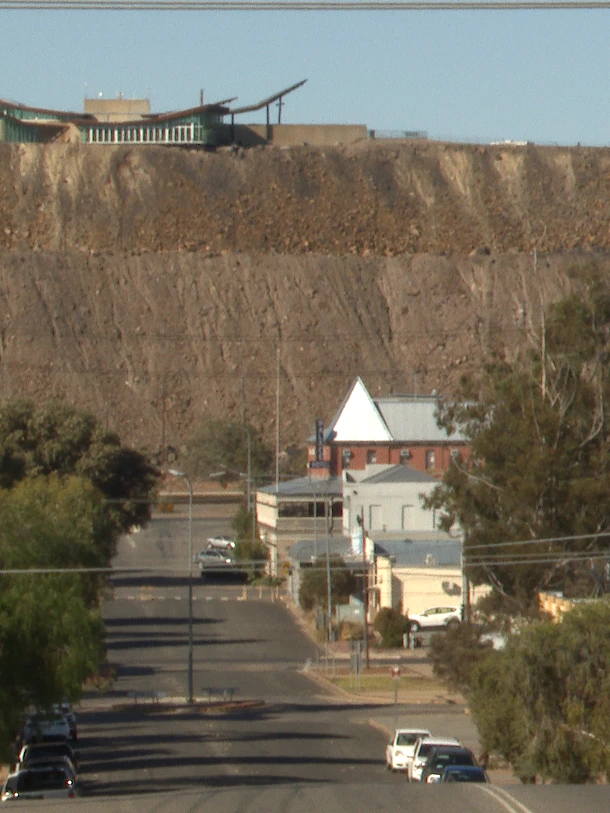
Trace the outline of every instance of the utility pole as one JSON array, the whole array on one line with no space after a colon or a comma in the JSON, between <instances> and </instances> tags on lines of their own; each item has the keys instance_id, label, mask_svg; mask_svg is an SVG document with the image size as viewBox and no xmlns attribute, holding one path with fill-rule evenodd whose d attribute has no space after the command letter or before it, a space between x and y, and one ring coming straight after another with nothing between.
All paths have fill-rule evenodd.
<instances>
[{"instance_id":1,"label":"utility pole","mask_svg":"<svg viewBox=\"0 0 610 813\"><path fill-rule=\"evenodd\" d=\"M364 617L363 622L364 651L365 659L365 665L367 669L370 667L368 633L368 568L366 554L366 538L364 522L364 505L361 509L361 514L359 518L362 531L362 554L363 558L362 562L363 566L362 575L362 587L363 593L362 597L363 605L363 613Z\"/></svg>"},{"instance_id":2,"label":"utility pole","mask_svg":"<svg viewBox=\"0 0 610 813\"><path fill-rule=\"evenodd\" d=\"M332 595L331 580L330 557L329 524L328 507L328 497L325 501L326 539L326 559L327 581L327 592L328 612L327 635L328 643L330 646L332 634ZM327 667L328 665L328 654L327 656Z\"/></svg>"}]
</instances>

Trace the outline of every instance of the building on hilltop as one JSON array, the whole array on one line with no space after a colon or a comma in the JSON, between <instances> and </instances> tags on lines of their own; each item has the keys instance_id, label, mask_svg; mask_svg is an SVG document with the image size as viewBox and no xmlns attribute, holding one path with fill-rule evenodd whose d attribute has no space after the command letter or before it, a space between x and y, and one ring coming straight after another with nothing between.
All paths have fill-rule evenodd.
<instances>
[{"instance_id":1,"label":"building on hilltop","mask_svg":"<svg viewBox=\"0 0 610 813\"><path fill-rule=\"evenodd\" d=\"M252 105L234 108L228 106L236 97L205 105L202 97L198 106L176 111L151 113L149 99L128 99L119 94L116 99L95 98L85 100L83 114L32 107L0 99L0 143L80 143L94 145L154 145L211 148L234 145L245 147L267 144L282 146L292 146L304 144L321 145L352 142L369 137L366 125L286 125L281 123L283 97L302 86L307 80L303 80ZM236 117L266 109L266 122L262 124L244 124L236 122ZM278 103L278 124L271 123L270 107Z\"/></svg>"}]
</instances>

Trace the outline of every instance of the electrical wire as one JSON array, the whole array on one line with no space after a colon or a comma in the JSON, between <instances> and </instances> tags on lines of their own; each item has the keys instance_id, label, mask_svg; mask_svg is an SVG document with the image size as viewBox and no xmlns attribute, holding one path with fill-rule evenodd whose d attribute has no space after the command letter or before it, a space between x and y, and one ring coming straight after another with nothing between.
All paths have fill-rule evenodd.
<instances>
[{"instance_id":1,"label":"electrical wire","mask_svg":"<svg viewBox=\"0 0 610 813\"><path fill-rule=\"evenodd\" d=\"M496 0L485 2L477 0L471 2L444 0L424 0L408 2L397 0L343 0L329 0L318 2L310 0L234 0L0 0L0 9L11 10L56 10L167 11L365 11L470 11L474 10L497 11L532 10L593 10L610 8L610 3L603 0Z\"/></svg>"}]
</instances>

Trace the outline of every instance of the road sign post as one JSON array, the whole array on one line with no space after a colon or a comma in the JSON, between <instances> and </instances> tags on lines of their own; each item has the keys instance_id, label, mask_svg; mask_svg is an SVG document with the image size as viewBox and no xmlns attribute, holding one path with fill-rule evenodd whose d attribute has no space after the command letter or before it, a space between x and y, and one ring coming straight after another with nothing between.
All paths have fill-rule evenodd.
<instances>
[{"instance_id":1,"label":"road sign post","mask_svg":"<svg viewBox=\"0 0 610 813\"><path fill-rule=\"evenodd\" d=\"M398 684L401 674L401 666L391 666L391 674L394 679L394 702L395 710L397 705L397 700Z\"/></svg>"}]
</instances>

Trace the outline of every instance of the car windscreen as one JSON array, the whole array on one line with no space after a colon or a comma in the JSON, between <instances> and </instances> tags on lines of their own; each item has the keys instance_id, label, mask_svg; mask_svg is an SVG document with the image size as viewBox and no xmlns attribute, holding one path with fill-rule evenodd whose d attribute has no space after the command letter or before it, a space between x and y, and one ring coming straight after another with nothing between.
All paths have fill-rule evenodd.
<instances>
[{"instance_id":1,"label":"car windscreen","mask_svg":"<svg viewBox=\"0 0 610 813\"><path fill-rule=\"evenodd\" d=\"M443 769L449 765L473 765L473 759L469 754L465 753L460 754L458 753L447 753L445 754L438 754L433 757L431 767L435 769Z\"/></svg>"},{"instance_id":2,"label":"car windscreen","mask_svg":"<svg viewBox=\"0 0 610 813\"><path fill-rule=\"evenodd\" d=\"M74 754L68 745L64 743L49 743L42 746L29 747L25 752L22 761L26 764L32 759L52 757L55 756L68 756L72 759L74 759Z\"/></svg>"},{"instance_id":3,"label":"car windscreen","mask_svg":"<svg viewBox=\"0 0 610 813\"><path fill-rule=\"evenodd\" d=\"M481 769L467 771L462 769L463 770L458 769L447 770L446 781L451 782L478 782L485 783L486 779L484 771Z\"/></svg>"},{"instance_id":4,"label":"car windscreen","mask_svg":"<svg viewBox=\"0 0 610 813\"><path fill-rule=\"evenodd\" d=\"M434 745L430 743L430 744L426 743L422 743L419 748L418 754L418 758L424 758L428 756L434 747Z\"/></svg>"},{"instance_id":5,"label":"car windscreen","mask_svg":"<svg viewBox=\"0 0 610 813\"><path fill-rule=\"evenodd\" d=\"M402 733L397 736L396 743L398 745L414 745L418 738L417 734Z\"/></svg>"},{"instance_id":6,"label":"car windscreen","mask_svg":"<svg viewBox=\"0 0 610 813\"><path fill-rule=\"evenodd\" d=\"M47 789L56 789L66 787L68 778L65 771L59 768L52 767L47 769L26 770L21 772L17 776L17 791L22 793Z\"/></svg>"}]
</instances>

